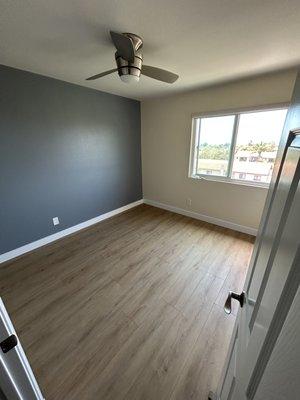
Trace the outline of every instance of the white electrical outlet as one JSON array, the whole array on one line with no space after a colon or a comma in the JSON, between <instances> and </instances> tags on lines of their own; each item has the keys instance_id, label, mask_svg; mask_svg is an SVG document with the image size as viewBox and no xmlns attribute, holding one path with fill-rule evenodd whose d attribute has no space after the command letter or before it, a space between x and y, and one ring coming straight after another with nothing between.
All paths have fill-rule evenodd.
<instances>
[{"instance_id":1,"label":"white electrical outlet","mask_svg":"<svg viewBox=\"0 0 300 400\"><path fill-rule=\"evenodd\" d=\"M187 200L187 205L190 206L192 205L192 201L191 198L187 198L186 202Z\"/></svg>"},{"instance_id":2,"label":"white electrical outlet","mask_svg":"<svg viewBox=\"0 0 300 400\"><path fill-rule=\"evenodd\" d=\"M59 224L60 222L59 223L59 218L58 217L54 217L53 220L53 225L55 226Z\"/></svg>"}]
</instances>

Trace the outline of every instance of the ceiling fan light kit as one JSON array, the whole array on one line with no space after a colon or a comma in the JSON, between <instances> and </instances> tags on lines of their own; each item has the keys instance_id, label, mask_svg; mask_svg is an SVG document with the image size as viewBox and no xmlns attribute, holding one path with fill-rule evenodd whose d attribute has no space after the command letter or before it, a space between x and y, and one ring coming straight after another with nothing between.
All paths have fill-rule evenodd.
<instances>
[{"instance_id":1,"label":"ceiling fan light kit","mask_svg":"<svg viewBox=\"0 0 300 400\"><path fill-rule=\"evenodd\" d=\"M142 52L143 42L142 38L137 35L130 33L119 33L111 31L110 33L113 42L117 50L115 54L115 59L117 66L117 68L89 77L87 80L94 80L115 72L117 71L120 78L124 83L138 82L141 74L160 81L168 83L173 83L178 79L178 75L168 71L159 68L143 65L143 56Z\"/></svg>"}]
</instances>

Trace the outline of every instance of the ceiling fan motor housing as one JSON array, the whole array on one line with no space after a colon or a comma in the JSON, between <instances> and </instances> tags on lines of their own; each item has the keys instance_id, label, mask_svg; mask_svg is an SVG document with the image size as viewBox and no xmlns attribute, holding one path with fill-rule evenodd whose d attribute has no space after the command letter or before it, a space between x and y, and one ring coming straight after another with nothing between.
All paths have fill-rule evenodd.
<instances>
[{"instance_id":1,"label":"ceiling fan motor housing","mask_svg":"<svg viewBox=\"0 0 300 400\"><path fill-rule=\"evenodd\" d=\"M140 54L135 54L134 62L132 63L129 62L125 60L116 52L115 55L116 62L119 76L128 75L133 75L139 77L140 77L142 66L142 64L143 60L141 52Z\"/></svg>"},{"instance_id":2,"label":"ceiling fan motor housing","mask_svg":"<svg viewBox=\"0 0 300 400\"><path fill-rule=\"evenodd\" d=\"M132 75L139 78L141 74L142 65L143 61L142 53L141 49L143 45L142 39L137 35L130 33L123 33L130 38L133 43L135 54L134 61L130 62L122 58L118 52L115 53L115 57L118 70L119 77L126 75Z\"/></svg>"}]
</instances>

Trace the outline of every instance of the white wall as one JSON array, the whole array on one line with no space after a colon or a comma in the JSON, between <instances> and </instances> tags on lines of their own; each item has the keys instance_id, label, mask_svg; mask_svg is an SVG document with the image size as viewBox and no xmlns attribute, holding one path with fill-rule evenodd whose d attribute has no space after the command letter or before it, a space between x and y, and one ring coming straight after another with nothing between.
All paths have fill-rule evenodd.
<instances>
[{"instance_id":1,"label":"white wall","mask_svg":"<svg viewBox=\"0 0 300 400\"><path fill-rule=\"evenodd\" d=\"M151 99L142 102L142 152L143 186L144 198L187 210L247 227L257 230L268 189L235 184L200 180L188 178L189 157L191 129L191 114L279 103L290 101L297 71L287 71L205 89L158 99ZM192 198L192 207L187 206L186 198Z\"/></svg>"}]
</instances>

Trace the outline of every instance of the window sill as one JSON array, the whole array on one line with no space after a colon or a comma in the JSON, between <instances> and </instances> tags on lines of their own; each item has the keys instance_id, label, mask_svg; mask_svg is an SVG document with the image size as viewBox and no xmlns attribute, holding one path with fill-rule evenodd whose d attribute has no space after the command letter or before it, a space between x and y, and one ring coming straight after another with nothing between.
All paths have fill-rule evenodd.
<instances>
[{"instance_id":1,"label":"window sill","mask_svg":"<svg viewBox=\"0 0 300 400\"><path fill-rule=\"evenodd\" d=\"M200 180L218 182L236 185L252 187L255 187L267 189L269 188L269 183L256 182L246 181L228 178L228 177L215 176L211 175L189 175L190 180L191 179Z\"/></svg>"}]
</instances>

